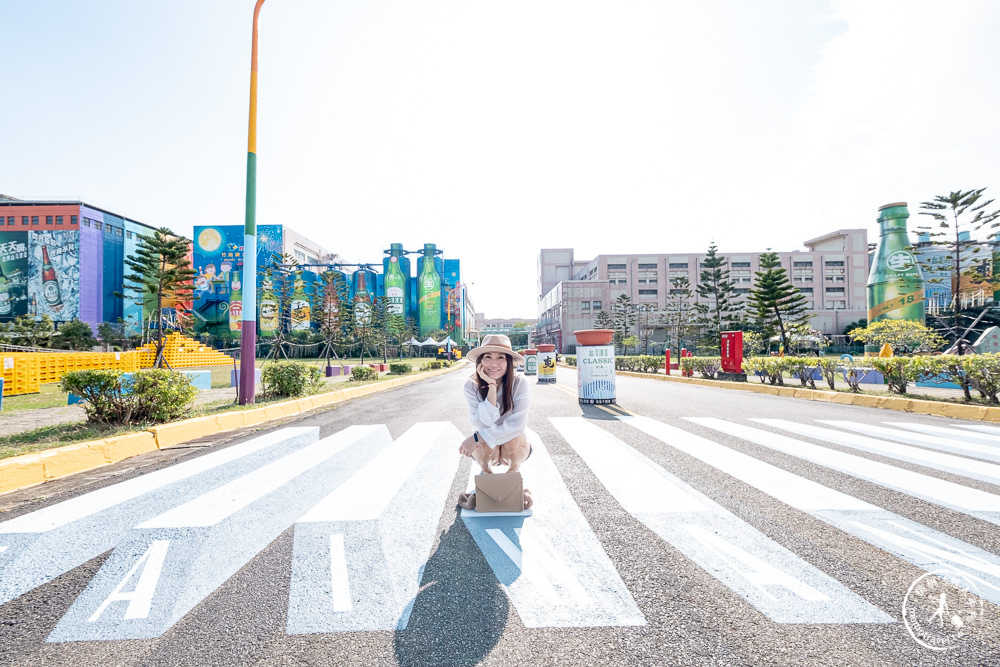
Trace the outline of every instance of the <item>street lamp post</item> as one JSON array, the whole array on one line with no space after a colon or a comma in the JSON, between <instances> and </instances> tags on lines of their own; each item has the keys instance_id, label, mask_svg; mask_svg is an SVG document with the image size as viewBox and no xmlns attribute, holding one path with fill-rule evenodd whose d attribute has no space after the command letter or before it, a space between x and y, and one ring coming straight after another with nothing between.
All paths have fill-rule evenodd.
<instances>
[{"instance_id":1,"label":"street lamp post","mask_svg":"<svg viewBox=\"0 0 1000 667\"><path fill-rule=\"evenodd\" d=\"M242 278L243 290L243 309L241 325L240 364L239 405L254 404L255 382L256 312L256 286L257 282L255 209L256 205L256 142L258 20L263 0L257 0L253 13L248 138L246 201L245 210L244 258Z\"/></svg>"}]
</instances>

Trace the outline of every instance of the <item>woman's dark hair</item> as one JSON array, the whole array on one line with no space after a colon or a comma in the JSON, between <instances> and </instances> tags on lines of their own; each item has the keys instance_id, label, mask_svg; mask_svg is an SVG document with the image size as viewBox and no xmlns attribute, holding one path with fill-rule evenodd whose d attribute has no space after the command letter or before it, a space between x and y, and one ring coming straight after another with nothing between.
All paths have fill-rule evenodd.
<instances>
[{"instance_id":1,"label":"woman's dark hair","mask_svg":"<svg viewBox=\"0 0 1000 667\"><path fill-rule=\"evenodd\" d=\"M502 407L501 415L505 414L513 409L513 395L514 367L514 362L510 354L503 353L506 358L507 364L505 373L502 379L502 395L501 400L503 408ZM476 380L478 385L478 394L481 400L485 400L489 390L489 386L480 376L477 369L479 364L478 357L474 369L473 376Z\"/></svg>"}]
</instances>

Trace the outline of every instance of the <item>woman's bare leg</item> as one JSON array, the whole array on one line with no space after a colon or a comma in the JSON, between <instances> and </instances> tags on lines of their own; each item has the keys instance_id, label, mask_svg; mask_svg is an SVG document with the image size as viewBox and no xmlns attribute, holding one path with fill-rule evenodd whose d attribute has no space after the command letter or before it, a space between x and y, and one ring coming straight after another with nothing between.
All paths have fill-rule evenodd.
<instances>
[{"instance_id":1,"label":"woman's bare leg","mask_svg":"<svg viewBox=\"0 0 1000 667\"><path fill-rule=\"evenodd\" d=\"M473 457L481 467L483 473L492 474L492 470L491 465L499 463L500 452L498 448L492 449L484 442L480 442L477 448L473 453Z\"/></svg>"},{"instance_id":2,"label":"woman's bare leg","mask_svg":"<svg viewBox=\"0 0 1000 667\"><path fill-rule=\"evenodd\" d=\"M527 458L530 452L530 447L525 436L522 434L507 442L499 447L500 451L499 456L501 462L507 464L510 472L518 471L519 467Z\"/></svg>"}]
</instances>

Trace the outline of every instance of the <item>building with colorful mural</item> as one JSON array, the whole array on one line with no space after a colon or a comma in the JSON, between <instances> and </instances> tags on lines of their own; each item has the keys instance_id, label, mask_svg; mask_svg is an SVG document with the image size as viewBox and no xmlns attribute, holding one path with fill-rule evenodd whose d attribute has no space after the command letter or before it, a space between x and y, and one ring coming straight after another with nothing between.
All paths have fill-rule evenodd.
<instances>
[{"instance_id":1,"label":"building with colorful mural","mask_svg":"<svg viewBox=\"0 0 1000 667\"><path fill-rule=\"evenodd\" d=\"M322 325L323 313L337 308L344 298L354 307L355 317L368 321L375 298L385 299L388 312L412 320L423 339L434 331L445 330L457 344L463 344L467 337L469 324L464 316L466 299L459 260L445 259L435 244L425 244L421 250L406 251L399 243L390 244L381 263L345 263L337 256L316 245L310 253L301 249L309 241L281 225L257 225L257 329L262 338L272 337L279 328L288 331L319 330ZM193 267L195 271L193 311L196 331L235 338L239 333L242 314L242 280L244 227L240 225L195 226L193 236ZM418 255L417 262L411 262L409 255Z\"/></svg>"},{"instance_id":2,"label":"building with colorful mural","mask_svg":"<svg viewBox=\"0 0 1000 667\"><path fill-rule=\"evenodd\" d=\"M141 235L151 234L155 228L81 201L26 201L3 197L0 205L0 321L9 321L18 316L49 316L56 324L77 319L89 323L94 330L103 322L131 321L136 327L147 314L139 295L123 288L125 254L134 251Z\"/></svg>"}]
</instances>

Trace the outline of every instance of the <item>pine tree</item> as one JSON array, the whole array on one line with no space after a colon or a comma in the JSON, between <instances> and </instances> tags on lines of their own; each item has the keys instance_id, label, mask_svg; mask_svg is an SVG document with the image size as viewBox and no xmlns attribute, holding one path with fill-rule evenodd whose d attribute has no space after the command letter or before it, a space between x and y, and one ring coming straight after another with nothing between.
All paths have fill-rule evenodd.
<instances>
[{"instance_id":1,"label":"pine tree","mask_svg":"<svg viewBox=\"0 0 1000 667\"><path fill-rule=\"evenodd\" d=\"M635 312L635 306L628 295L622 294L612 302L612 317L614 333L614 341L616 345L620 345L623 349L623 353L627 352L626 347L625 340L629 335L629 329L636 323Z\"/></svg>"},{"instance_id":2,"label":"pine tree","mask_svg":"<svg viewBox=\"0 0 1000 667\"><path fill-rule=\"evenodd\" d=\"M695 313L691 300L694 292L690 287L690 280L684 276L670 279L671 287L667 294L664 312L664 320L668 333L669 344L679 356L683 338L691 332Z\"/></svg>"},{"instance_id":3,"label":"pine tree","mask_svg":"<svg viewBox=\"0 0 1000 667\"><path fill-rule=\"evenodd\" d=\"M797 288L790 282L785 268L781 266L778 254L769 250L760 256L760 271L756 272L756 279L747 301L756 314L757 323L766 341L777 335L783 348L788 351L792 331L797 325L807 324L809 318L806 300Z\"/></svg>"},{"instance_id":4,"label":"pine tree","mask_svg":"<svg viewBox=\"0 0 1000 667\"><path fill-rule=\"evenodd\" d=\"M701 345L711 350L718 350L720 346L720 333L732 329L739 327L741 316L741 306L735 302L735 289L730 277L727 258L717 254L717 247L714 242L709 247L706 257L701 263L702 269L696 289L700 301L694 306L698 313L698 324L702 331Z\"/></svg>"},{"instance_id":5,"label":"pine tree","mask_svg":"<svg viewBox=\"0 0 1000 667\"><path fill-rule=\"evenodd\" d=\"M976 237L981 230L995 228L1000 218L1000 210L985 211L995 200L983 200L984 187L976 190L950 192L948 196L936 196L933 201L922 202L920 214L932 217L937 225L918 227L930 241L920 244L916 251L918 263L925 274L940 274L925 280L930 284L948 281L951 290L952 302L944 309L951 314L949 328L955 338L962 336L961 292L976 283L988 285L991 292L1000 281L997 276L991 276L993 259L989 244L996 239L996 234L990 231L988 240ZM920 252L926 247L935 247L944 252L933 253ZM991 305L993 300L989 298L986 302ZM943 272L948 278L939 277ZM962 345L957 351L962 354Z\"/></svg>"},{"instance_id":6,"label":"pine tree","mask_svg":"<svg viewBox=\"0 0 1000 667\"><path fill-rule=\"evenodd\" d=\"M613 329L613 321L610 315L606 311L602 310L596 315L593 327L596 329Z\"/></svg>"},{"instance_id":7,"label":"pine tree","mask_svg":"<svg viewBox=\"0 0 1000 667\"><path fill-rule=\"evenodd\" d=\"M146 235L140 236L139 244L134 254L125 258L124 262L129 272L125 277L124 287L134 291L154 303L157 322L156 348L157 352L154 367L159 368L164 365L163 352L163 331L166 320L163 310L164 301L184 302L192 298L194 277L196 272L192 270L188 256L190 249L190 241L173 233L169 228L161 227L150 236ZM125 298L123 293L115 293L118 298Z\"/></svg>"}]
</instances>

